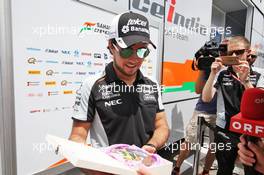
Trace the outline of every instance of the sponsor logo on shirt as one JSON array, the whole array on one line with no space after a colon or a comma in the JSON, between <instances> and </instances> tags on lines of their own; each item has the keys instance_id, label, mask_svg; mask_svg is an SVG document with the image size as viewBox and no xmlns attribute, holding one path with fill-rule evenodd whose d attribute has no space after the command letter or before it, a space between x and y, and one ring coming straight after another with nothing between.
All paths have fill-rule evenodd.
<instances>
[{"instance_id":1,"label":"sponsor logo on shirt","mask_svg":"<svg viewBox=\"0 0 264 175\"><path fill-rule=\"evenodd\" d=\"M106 102L105 103L105 107L109 107L122 104L122 100L120 99L116 99L118 100L114 100Z\"/></svg>"}]
</instances>

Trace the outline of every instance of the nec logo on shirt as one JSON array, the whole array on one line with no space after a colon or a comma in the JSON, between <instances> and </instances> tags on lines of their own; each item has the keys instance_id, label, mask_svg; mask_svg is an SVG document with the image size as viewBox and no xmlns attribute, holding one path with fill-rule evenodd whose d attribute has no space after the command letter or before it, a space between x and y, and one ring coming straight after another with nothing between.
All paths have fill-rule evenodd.
<instances>
[{"instance_id":1,"label":"nec logo on shirt","mask_svg":"<svg viewBox=\"0 0 264 175\"><path fill-rule=\"evenodd\" d=\"M122 104L122 100L120 99L116 99L118 100L114 100L107 102L105 102L105 107L108 107L116 105Z\"/></svg>"}]
</instances>

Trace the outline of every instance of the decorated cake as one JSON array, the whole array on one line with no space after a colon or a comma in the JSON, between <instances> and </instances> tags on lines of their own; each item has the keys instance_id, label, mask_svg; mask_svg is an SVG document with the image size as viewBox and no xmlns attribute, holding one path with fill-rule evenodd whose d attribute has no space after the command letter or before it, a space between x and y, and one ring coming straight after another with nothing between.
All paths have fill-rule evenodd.
<instances>
[{"instance_id":1,"label":"decorated cake","mask_svg":"<svg viewBox=\"0 0 264 175\"><path fill-rule=\"evenodd\" d=\"M115 144L104 149L103 151L110 156L115 159L130 167L130 168L137 169L141 166L144 165L150 167L148 166L153 166L158 165L161 163L161 159L158 155L154 154L151 154L144 150L134 145L120 144Z\"/></svg>"}]
</instances>

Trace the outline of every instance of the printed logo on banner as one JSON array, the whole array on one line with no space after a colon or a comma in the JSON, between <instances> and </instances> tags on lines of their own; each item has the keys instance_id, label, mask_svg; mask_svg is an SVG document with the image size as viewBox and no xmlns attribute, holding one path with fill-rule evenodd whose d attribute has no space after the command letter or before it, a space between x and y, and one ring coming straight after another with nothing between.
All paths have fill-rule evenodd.
<instances>
[{"instance_id":1,"label":"printed logo on banner","mask_svg":"<svg viewBox=\"0 0 264 175\"><path fill-rule=\"evenodd\" d=\"M52 76L56 74L59 74L59 72L56 72L50 69L51 70L47 70L46 73L47 76Z\"/></svg>"},{"instance_id":2,"label":"printed logo on banner","mask_svg":"<svg viewBox=\"0 0 264 175\"><path fill-rule=\"evenodd\" d=\"M71 52L67 50L61 50L61 53L65 55L71 55Z\"/></svg>"},{"instance_id":3,"label":"printed logo on banner","mask_svg":"<svg viewBox=\"0 0 264 175\"><path fill-rule=\"evenodd\" d=\"M48 96L52 96L59 95L59 91L48 91Z\"/></svg>"},{"instance_id":4,"label":"printed logo on banner","mask_svg":"<svg viewBox=\"0 0 264 175\"><path fill-rule=\"evenodd\" d=\"M97 73L95 72L88 72L89 75L95 75Z\"/></svg>"},{"instance_id":5,"label":"printed logo on banner","mask_svg":"<svg viewBox=\"0 0 264 175\"><path fill-rule=\"evenodd\" d=\"M80 51L79 50L75 50L73 53L74 58L75 57L79 57Z\"/></svg>"},{"instance_id":6,"label":"printed logo on banner","mask_svg":"<svg viewBox=\"0 0 264 175\"><path fill-rule=\"evenodd\" d=\"M76 65L79 65L84 66L86 64L84 62L78 61L77 60Z\"/></svg>"},{"instance_id":7,"label":"printed logo on banner","mask_svg":"<svg viewBox=\"0 0 264 175\"><path fill-rule=\"evenodd\" d=\"M59 111L60 111L59 107L55 107L53 110L54 112Z\"/></svg>"},{"instance_id":8,"label":"printed logo on banner","mask_svg":"<svg viewBox=\"0 0 264 175\"><path fill-rule=\"evenodd\" d=\"M47 86L55 86L56 85L56 81L46 81L45 84Z\"/></svg>"},{"instance_id":9,"label":"printed logo on banner","mask_svg":"<svg viewBox=\"0 0 264 175\"><path fill-rule=\"evenodd\" d=\"M73 73L74 72L69 72L65 71L60 74L67 75L72 75Z\"/></svg>"},{"instance_id":10,"label":"printed logo on banner","mask_svg":"<svg viewBox=\"0 0 264 175\"><path fill-rule=\"evenodd\" d=\"M67 90L63 91L63 94L67 95L68 94L73 94L73 91L71 90Z\"/></svg>"},{"instance_id":11,"label":"printed logo on banner","mask_svg":"<svg viewBox=\"0 0 264 175\"><path fill-rule=\"evenodd\" d=\"M41 112L41 109L33 109L28 112L32 113L37 113Z\"/></svg>"},{"instance_id":12,"label":"printed logo on banner","mask_svg":"<svg viewBox=\"0 0 264 175\"><path fill-rule=\"evenodd\" d=\"M86 75L88 73L86 72L76 72L76 75Z\"/></svg>"},{"instance_id":13,"label":"printed logo on banner","mask_svg":"<svg viewBox=\"0 0 264 175\"><path fill-rule=\"evenodd\" d=\"M66 86L70 84L71 84L73 83L66 80L62 80L61 82L61 86Z\"/></svg>"},{"instance_id":14,"label":"printed logo on banner","mask_svg":"<svg viewBox=\"0 0 264 175\"><path fill-rule=\"evenodd\" d=\"M40 82L38 81L34 81L36 82L27 82L27 86L39 86L40 84Z\"/></svg>"},{"instance_id":15,"label":"printed logo on banner","mask_svg":"<svg viewBox=\"0 0 264 175\"><path fill-rule=\"evenodd\" d=\"M62 110L68 110L73 108L69 106L67 106L69 107L65 106L67 107L62 107Z\"/></svg>"},{"instance_id":16,"label":"printed logo on banner","mask_svg":"<svg viewBox=\"0 0 264 175\"><path fill-rule=\"evenodd\" d=\"M88 67L91 67L92 66L92 62L90 61L88 61L87 64Z\"/></svg>"},{"instance_id":17,"label":"printed logo on banner","mask_svg":"<svg viewBox=\"0 0 264 175\"><path fill-rule=\"evenodd\" d=\"M80 31L79 33L82 33L84 31L92 31L96 24L96 23L89 22L85 22L83 25L83 26Z\"/></svg>"},{"instance_id":18,"label":"printed logo on banner","mask_svg":"<svg viewBox=\"0 0 264 175\"><path fill-rule=\"evenodd\" d=\"M94 53L94 58L98 58L101 59L101 54L99 53Z\"/></svg>"},{"instance_id":19,"label":"printed logo on banner","mask_svg":"<svg viewBox=\"0 0 264 175\"><path fill-rule=\"evenodd\" d=\"M92 53L84 52L82 52L81 55L84 56L91 57L92 55Z\"/></svg>"},{"instance_id":20,"label":"printed logo on banner","mask_svg":"<svg viewBox=\"0 0 264 175\"><path fill-rule=\"evenodd\" d=\"M75 63L71 61L62 61L62 64L69 65L73 65Z\"/></svg>"},{"instance_id":21,"label":"printed logo on banner","mask_svg":"<svg viewBox=\"0 0 264 175\"><path fill-rule=\"evenodd\" d=\"M54 53L54 54L58 53L58 50L52 49L48 49L50 48L46 49L45 48L45 52L50 53Z\"/></svg>"},{"instance_id":22,"label":"printed logo on banner","mask_svg":"<svg viewBox=\"0 0 264 175\"><path fill-rule=\"evenodd\" d=\"M81 33L88 32L96 33L100 34L104 34L108 35L109 33L110 27L111 26L103 23L97 22L85 22L82 27L79 33L80 36Z\"/></svg>"},{"instance_id":23,"label":"printed logo on banner","mask_svg":"<svg viewBox=\"0 0 264 175\"><path fill-rule=\"evenodd\" d=\"M94 66L103 66L103 63L94 63Z\"/></svg>"},{"instance_id":24,"label":"printed logo on banner","mask_svg":"<svg viewBox=\"0 0 264 175\"><path fill-rule=\"evenodd\" d=\"M28 93L27 96L30 97L43 97L43 93Z\"/></svg>"},{"instance_id":25,"label":"printed logo on banner","mask_svg":"<svg viewBox=\"0 0 264 175\"><path fill-rule=\"evenodd\" d=\"M41 49L37 48L26 48L26 50L33 51L41 51Z\"/></svg>"},{"instance_id":26,"label":"printed logo on banner","mask_svg":"<svg viewBox=\"0 0 264 175\"><path fill-rule=\"evenodd\" d=\"M79 85L83 83L80 81L76 81L78 82L74 82L74 84Z\"/></svg>"},{"instance_id":27,"label":"printed logo on banner","mask_svg":"<svg viewBox=\"0 0 264 175\"><path fill-rule=\"evenodd\" d=\"M46 60L46 63L54 64L58 64L60 62L53 60Z\"/></svg>"},{"instance_id":28,"label":"printed logo on banner","mask_svg":"<svg viewBox=\"0 0 264 175\"><path fill-rule=\"evenodd\" d=\"M106 53L102 54L104 55L104 59L107 60L108 59L108 55Z\"/></svg>"},{"instance_id":29,"label":"printed logo on banner","mask_svg":"<svg viewBox=\"0 0 264 175\"><path fill-rule=\"evenodd\" d=\"M42 109L42 111L43 113L50 112L53 110L49 108L45 108L47 109Z\"/></svg>"},{"instance_id":30,"label":"printed logo on banner","mask_svg":"<svg viewBox=\"0 0 264 175\"><path fill-rule=\"evenodd\" d=\"M44 62L42 60L38 60L34 57L30 57L30 59L29 57L27 62L30 64L34 64Z\"/></svg>"},{"instance_id":31,"label":"printed logo on banner","mask_svg":"<svg viewBox=\"0 0 264 175\"><path fill-rule=\"evenodd\" d=\"M28 74L37 75L41 74L41 71L39 70L28 70Z\"/></svg>"}]
</instances>

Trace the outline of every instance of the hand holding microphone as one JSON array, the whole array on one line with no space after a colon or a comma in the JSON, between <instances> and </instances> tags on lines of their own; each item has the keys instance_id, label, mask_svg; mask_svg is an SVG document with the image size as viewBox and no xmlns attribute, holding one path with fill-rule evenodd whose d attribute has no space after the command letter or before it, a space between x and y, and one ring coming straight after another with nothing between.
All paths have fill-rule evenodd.
<instances>
[{"instance_id":1,"label":"hand holding microphone","mask_svg":"<svg viewBox=\"0 0 264 175\"><path fill-rule=\"evenodd\" d=\"M244 164L248 166L254 167L256 170L262 173L264 173L264 143L260 140L255 144L256 143L248 142L248 144L243 136L241 136L240 139L241 142L238 145L239 150L238 153L240 161Z\"/></svg>"},{"instance_id":2,"label":"hand holding microphone","mask_svg":"<svg viewBox=\"0 0 264 175\"><path fill-rule=\"evenodd\" d=\"M264 90L257 88L251 88L244 91L242 98L240 108L240 113L239 113L231 118L230 129L231 131L239 133L244 134L240 139L242 141L238 145L239 150L238 153L242 162L246 165L252 166L256 165L255 169L258 171L263 170L264 173L264 147L262 142L260 138L264 138ZM263 154L258 154L261 152Z\"/></svg>"}]
</instances>

